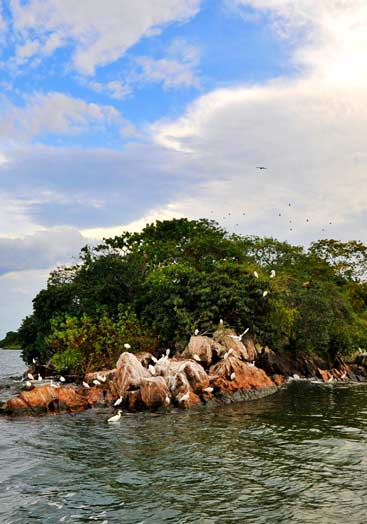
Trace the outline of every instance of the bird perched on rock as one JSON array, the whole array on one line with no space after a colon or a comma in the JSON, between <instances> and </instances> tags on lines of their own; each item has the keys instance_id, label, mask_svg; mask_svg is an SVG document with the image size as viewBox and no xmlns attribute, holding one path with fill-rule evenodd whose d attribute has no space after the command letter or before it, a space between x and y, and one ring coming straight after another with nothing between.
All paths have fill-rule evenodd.
<instances>
[{"instance_id":1,"label":"bird perched on rock","mask_svg":"<svg viewBox=\"0 0 367 524\"><path fill-rule=\"evenodd\" d=\"M247 334L249 330L249 328L247 328L242 334L238 336L236 335L230 335L231 338L241 341L243 337L243 336Z\"/></svg>"},{"instance_id":2,"label":"bird perched on rock","mask_svg":"<svg viewBox=\"0 0 367 524\"><path fill-rule=\"evenodd\" d=\"M131 345L127 343L125 343L124 346L125 349L131 349Z\"/></svg>"},{"instance_id":3,"label":"bird perched on rock","mask_svg":"<svg viewBox=\"0 0 367 524\"><path fill-rule=\"evenodd\" d=\"M156 375L156 371L154 366L150 365L148 367L149 370L152 375Z\"/></svg>"},{"instance_id":4,"label":"bird perched on rock","mask_svg":"<svg viewBox=\"0 0 367 524\"><path fill-rule=\"evenodd\" d=\"M60 382L64 383L66 380L63 376L60 376L59 381L60 379Z\"/></svg>"},{"instance_id":5,"label":"bird perched on rock","mask_svg":"<svg viewBox=\"0 0 367 524\"><path fill-rule=\"evenodd\" d=\"M41 375L39 373L38 375L38 381L43 381L43 379Z\"/></svg>"},{"instance_id":6,"label":"bird perched on rock","mask_svg":"<svg viewBox=\"0 0 367 524\"><path fill-rule=\"evenodd\" d=\"M27 381L25 384L25 388L28 389L28 390L33 388L34 387L30 381Z\"/></svg>"},{"instance_id":7,"label":"bird perched on rock","mask_svg":"<svg viewBox=\"0 0 367 524\"><path fill-rule=\"evenodd\" d=\"M31 380L35 380L33 375L30 373L28 373L27 376L28 379Z\"/></svg>"},{"instance_id":8,"label":"bird perched on rock","mask_svg":"<svg viewBox=\"0 0 367 524\"><path fill-rule=\"evenodd\" d=\"M89 389L90 387L88 383L84 381L82 382L84 383L82 383L84 387Z\"/></svg>"},{"instance_id":9,"label":"bird perched on rock","mask_svg":"<svg viewBox=\"0 0 367 524\"><path fill-rule=\"evenodd\" d=\"M203 391L207 393L212 393L214 389L213 387L208 387L203 390Z\"/></svg>"},{"instance_id":10,"label":"bird perched on rock","mask_svg":"<svg viewBox=\"0 0 367 524\"><path fill-rule=\"evenodd\" d=\"M196 337L199 333L199 330L197 329L195 329L194 334Z\"/></svg>"},{"instance_id":11,"label":"bird perched on rock","mask_svg":"<svg viewBox=\"0 0 367 524\"><path fill-rule=\"evenodd\" d=\"M158 359L154 356L152 354L151 359L155 364L158 362Z\"/></svg>"},{"instance_id":12,"label":"bird perched on rock","mask_svg":"<svg viewBox=\"0 0 367 524\"><path fill-rule=\"evenodd\" d=\"M200 357L196 354L194 354L193 357L194 360L198 362L202 362L201 361Z\"/></svg>"},{"instance_id":13,"label":"bird perched on rock","mask_svg":"<svg viewBox=\"0 0 367 524\"><path fill-rule=\"evenodd\" d=\"M120 405L122 403L123 399L124 398L120 396L114 403L113 405L116 407Z\"/></svg>"},{"instance_id":14,"label":"bird perched on rock","mask_svg":"<svg viewBox=\"0 0 367 524\"><path fill-rule=\"evenodd\" d=\"M170 353L170 349L167 349L166 352L166 356L169 357Z\"/></svg>"},{"instance_id":15,"label":"bird perched on rock","mask_svg":"<svg viewBox=\"0 0 367 524\"><path fill-rule=\"evenodd\" d=\"M108 423L112 423L117 422L120 420L122 412L121 410L118 410L118 413L115 415L111 417L107 420Z\"/></svg>"},{"instance_id":16,"label":"bird perched on rock","mask_svg":"<svg viewBox=\"0 0 367 524\"><path fill-rule=\"evenodd\" d=\"M230 375L230 379L233 380L234 380L236 376L234 372Z\"/></svg>"},{"instance_id":17,"label":"bird perched on rock","mask_svg":"<svg viewBox=\"0 0 367 524\"><path fill-rule=\"evenodd\" d=\"M97 380L95 379L94 378L93 383L94 385L99 386L102 384Z\"/></svg>"}]
</instances>

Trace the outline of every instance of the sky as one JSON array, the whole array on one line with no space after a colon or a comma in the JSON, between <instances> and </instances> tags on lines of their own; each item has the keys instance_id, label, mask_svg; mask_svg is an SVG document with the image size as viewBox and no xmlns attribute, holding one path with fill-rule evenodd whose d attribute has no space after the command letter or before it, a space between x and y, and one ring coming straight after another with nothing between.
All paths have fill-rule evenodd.
<instances>
[{"instance_id":1,"label":"sky","mask_svg":"<svg viewBox=\"0 0 367 524\"><path fill-rule=\"evenodd\" d=\"M138 230L155 219L181 217L214 219L231 232L274 237L304 246L320 238L367 241L367 2L361 0L115 0L0 0L0 336L18 327L22 319L32 311L32 298L46 283L49 272L58 265L75 262L81 247L126 230Z\"/></svg>"}]
</instances>

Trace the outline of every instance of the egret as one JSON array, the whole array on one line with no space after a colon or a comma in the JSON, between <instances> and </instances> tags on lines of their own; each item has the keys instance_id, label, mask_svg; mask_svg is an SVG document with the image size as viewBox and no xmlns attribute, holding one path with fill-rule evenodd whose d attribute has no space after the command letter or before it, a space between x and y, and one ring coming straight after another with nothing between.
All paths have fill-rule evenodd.
<instances>
[{"instance_id":1,"label":"egret","mask_svg":"<svg viewBox=\"0 0 367 524\"><path fill-rule=\"evenodd\" d=\"M241 341L243 337L243 336L247 334L250 328L247 328L242 334L238 336L236 335L230 335L231 338Z\"/></svg>"},{"instance_id":2,"label":"egret","mask_svg":"<svg viewBox=\"0 0 367 524\"><path fill-rule=\"evenodd\" d=\"M220 319L219 323L222 327L224 323L223 319Z\"/></svg>"},{"instance_id":3,"label":"egret","mask_svg":"<svg viewBox=\"0 0 367 524\"><path fill-rule=\"evenodd\" d=\"M33 364L36 364L36 361L34 357L32 360Z\"/></svg>"},{"instance_id":4,"label":"egret","mask_svg":"<svg viewBox=\"0 0 367 524\"><path fill-rule=\"evenodd\" d=\"M158 361L158 359L156 357L152 356L151 355L151 360L155 363L159 362Z\"/></svg>"},{"instance_id":5,"label":"egret","mask_svg":"<svg viewBox=\"0 0 367 524\"><path fill-rule=\"evenodd\" d=\"M268 169L264 166L257 166L256 169L261 170L265 170Z\"/></svg>"},{"instance_id":6,"label":"egret","mask_svg":"<svg viewBox=\"0 0 367 524\"><path fill-rule=\"evenodd\" d=\"M186 393L179 398L179 403L183 402L187 400L189 400L190 395L188 391L187 393Z\"/></svg>"},{"instance_id":7,"label":"egret","mask_svg":"<svg viewBox=\"0 0 367 524\"><path fill-rule=\"evenodd\" d=\"M114 403L113 405L116 407L120 405L122 403L123 399L123 398L121 395Z\"/></svg>"},{"instance_id":8,"label":"egret","mask_svg":"<svg viewBox=\"0 0 367 524\"><path fill-rule=\"evenodd\" d=\"M197 329L195 329L194 334L196 337L199 333L199 330Z\"/></svg>"},{"instance_id":9,"label":"egret","mask_svg":"<svg viewBox=\"0 0 367 524\"><path fill-rule=\"evenodd\" d=\"M111 417L107 420L108 423L112 423L117 422L120 420L122 411L120 410L119 409L117 415L115 415Z\"/></svg>"},{"instance_id":10,"label":"egret","mask_svg":"<svg viewBox=\"0 0 367 524\"><path fill-rule=\"evenodd\" d=\"M257 271L254 271L254 274L255 278L259 278L259 275Z\"/></svg>"},{"instance_id":11,"label":"egret","mask_svg":"<svg viewBox=\"0 0 367 524\"><path fill-rule=\"evenodd\" d=\"M98 381L103 383L106 382L106 376L102 376L99 374L97 374L97 377L96 377Z\"/></svg>"},{"instance_id":12,"label":"egret","mask_svg":"<svg viewBox=\"0 0 367 524\"><path fill-rule=\"evenodd\" d=\"M264 291L262 295L264 299L268 294L268 291Z\"/></svg>"},{"instance_id":13,"label":"egret","mask_svg":"<svg viewBox=\"0 0 367 524\"><path fill-rule=\"evenodd\" d=\"M230 379L233 380L234 380L236 376L234 372L230 375Z\"/></svg>"},{"instance_id":14,"label":"egret","mask_svg":"<svg viewBox=\"0 0 367 524\"><path fill-rule=\"evenodd\" d=\"M127 343L125 343L124 346L125 349L131 349L131 345Z\"/></svg>"},{"instance_id":15,"label":"egret","mask_svg":"<svg viewBox=\"0 0 367 524\"><path fill-rule=\"evenodd\" d=\"M29 381L27 381L25 385L27 389L30 389L32 387L32 383Z\"/></svg>"},{"instance_id":16,"label":"egret","mask_svg":"<svg viewBox=\"0 0 367 524\"><path fill-rule=\"evenodd\" d=\"M152 375L156 375L156 371L154 366L150 365L148 367L149 370Z\"/></svg>"},{"instance_id":17,"label":"egret","mask_svg":"<svg viewBox=\"0 0 367 524\"><path fill-rule=\"evenodd\" d=\"M82 382L84 383L82 383L84 387L89 389L90 387L88 383L84 381Z\"/></svg>"},{"instance_id":18,"label":"egret","mask_svg":"<svg viewBox=\"0 0 367 524\"><path fill-rule=\"evenodd\" d=\"M270 278L274 278L276 275L276 271L273 269L272 271L271 269Z\"/></svg>"},{"instance_id":19,"label":"egret","mask_svg":"<svg viewBox=\"0 0 367 524\"><path fill-rule=\"evenodd\" d=\"M167 395L166 394L165 400L165 404L168 405L170 404L171 400L169 396Z\"/></svg>"},{"instance_id":20,"label":"egret","mask_svg":"<svg viewBox=\"0 0 367 524\"><path fill-rule=\"evenodd\" d=\"M41 375L39 373L38 375L38 381L43 381L43 379Z\"/></svg>"},{"instance_id":21,"label":"egret","mask_svg":"<svg viewBox=\"0 0 367 524\"><path fill-rule=\"evenodd\" d=\"M60 379L60 382L64 383L66 380L63 376L60 376L59 381Z\"/></svg>"},{"instance_id":22,"label":"egret","mask_svg":"<svg viewBox=\"0 0 367 524\"><path fill-rule=\"evenodd\" d=\"M194 354L193 357L194 360L198 362L202 362L201 361L200 357L196 354Z\"/></svg>"},{"instance_id":23,"label":"egret","mask_svg":"<svg viewBox=\"0 0 367 524\"><path fill-rule=\"evenodd\" d=\"M99 386L102 384L97 380L95 379L94 378L93 383L94 385Z\"/></svg>"},{"instance_id":24,"label":"egret","mask_svg":"<svg viewBox=\"0 0 367 524\"><path fill-rule=\"evenodd\" d=\"M203 391L207 393L212 393L214 389L213 387L208 387L203 390Z\"/></svg>"},{"instance_id":25,"label":"egret","mask_svg":"<svg viewBox=\"0 0 367 524\"><path fill-rule=\"evenodd\" d=\"M28 373L27 376L28 379L31 380L35 380L33 375L30 373Z\"/></svg>"},{"instance_id":26,"label":"egret","mask_svg":"<svg viewBox=\"0 0 367 524\"><path fill-rule=\"evenodd\" d=\"M170 354L170 349L167 349L166 352L166 353L167 358Z\"/></svg>"}]
</instances>

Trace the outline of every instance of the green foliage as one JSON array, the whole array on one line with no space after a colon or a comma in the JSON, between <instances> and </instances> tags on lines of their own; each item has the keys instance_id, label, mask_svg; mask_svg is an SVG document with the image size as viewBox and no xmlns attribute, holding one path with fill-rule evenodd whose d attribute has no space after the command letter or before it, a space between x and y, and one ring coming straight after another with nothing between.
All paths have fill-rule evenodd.
<instances>
[{"instance_id":1,"label":"green foliage","mask_svg":"<svg viewBox=\"0 0 367 524\"><path fill-rule=\"evenodd\" d=\"M9 349L20 349L20 344L18 332L10 331L9 330L3 340L0 340L0 348Z\"/></svg>"},{"instance_id":2,"label":"green foliage","mask_svg":"<svg viewBox=\"0 0 367 524\"><path fill-rule=\"evenodd\" d=\"M367 286L365 279L367 264L367 248L358 242L343 243L331 240L314 243L309 250L270 238L244 237L229 234L212 221L179 219L149 224L141 233L126 233L104 241L94 249L86 247L82 250L79 263L70 267L61 267L51 273L47 287L35 297L33 314L25 319L19 331L25 360L31 362L33 357L44 363L51 357L59 369L91 369L114 366L125 342L131 344L133 350L146 350L155 352L170 347L180 350L185 346L191 333L197 328L201 332L213 332L222 317L228 326L240 331L248 327L259 342L279 351L313 353L332 358L338 353L353 352L358 346L367 347ZM270 279L271 269L276 269L276 278ZM254 278L255 269L260 278ZM265 289L270 293L263 298Z\"/></svg>"},{"instance_id":3,"label":"green foliage","mask_svg":"<svg viewBox=\"0 0 367 524\"><path fill-rule=\"evenodd\" d=\"M144 330L134 313L119 313L114 320L104 312L96 319L85 314L80 318L68 315L51 319L51 331L46 340L47 345L53 354L51 361L59 371L64 370L82 374L88 371L98 370L104 367L113 368L119 356L124 350L124 344L130 344L133 352L144 351L155 352L158 346L158 339L149 334Z\"/></svg>"}]
</instances>

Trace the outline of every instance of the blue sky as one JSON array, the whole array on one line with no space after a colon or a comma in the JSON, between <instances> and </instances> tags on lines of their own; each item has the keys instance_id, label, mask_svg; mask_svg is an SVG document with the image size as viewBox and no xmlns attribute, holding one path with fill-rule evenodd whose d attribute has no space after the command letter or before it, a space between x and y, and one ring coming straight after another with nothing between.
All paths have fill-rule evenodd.
<instances>
[{"instance_id":1,"label":"blue sky","mask_svg":"<svg viewBox=\"0 0 367 524\"><path fill-rule=\"evenodd\" d=\"M78 0L0 0L0 334L19 325L20 320L31 311L31 298L45 284L49 271L57 265L70 262L83 244L128 229L137 230L150 220L182 216L215 218L232 232L273 236L303 245L324 236L367 241L366 222L366 167L367 7L363 0L173 0ZM256 170L257 164L269 167L265 174Z\"/></svg>"}]
</instances>

